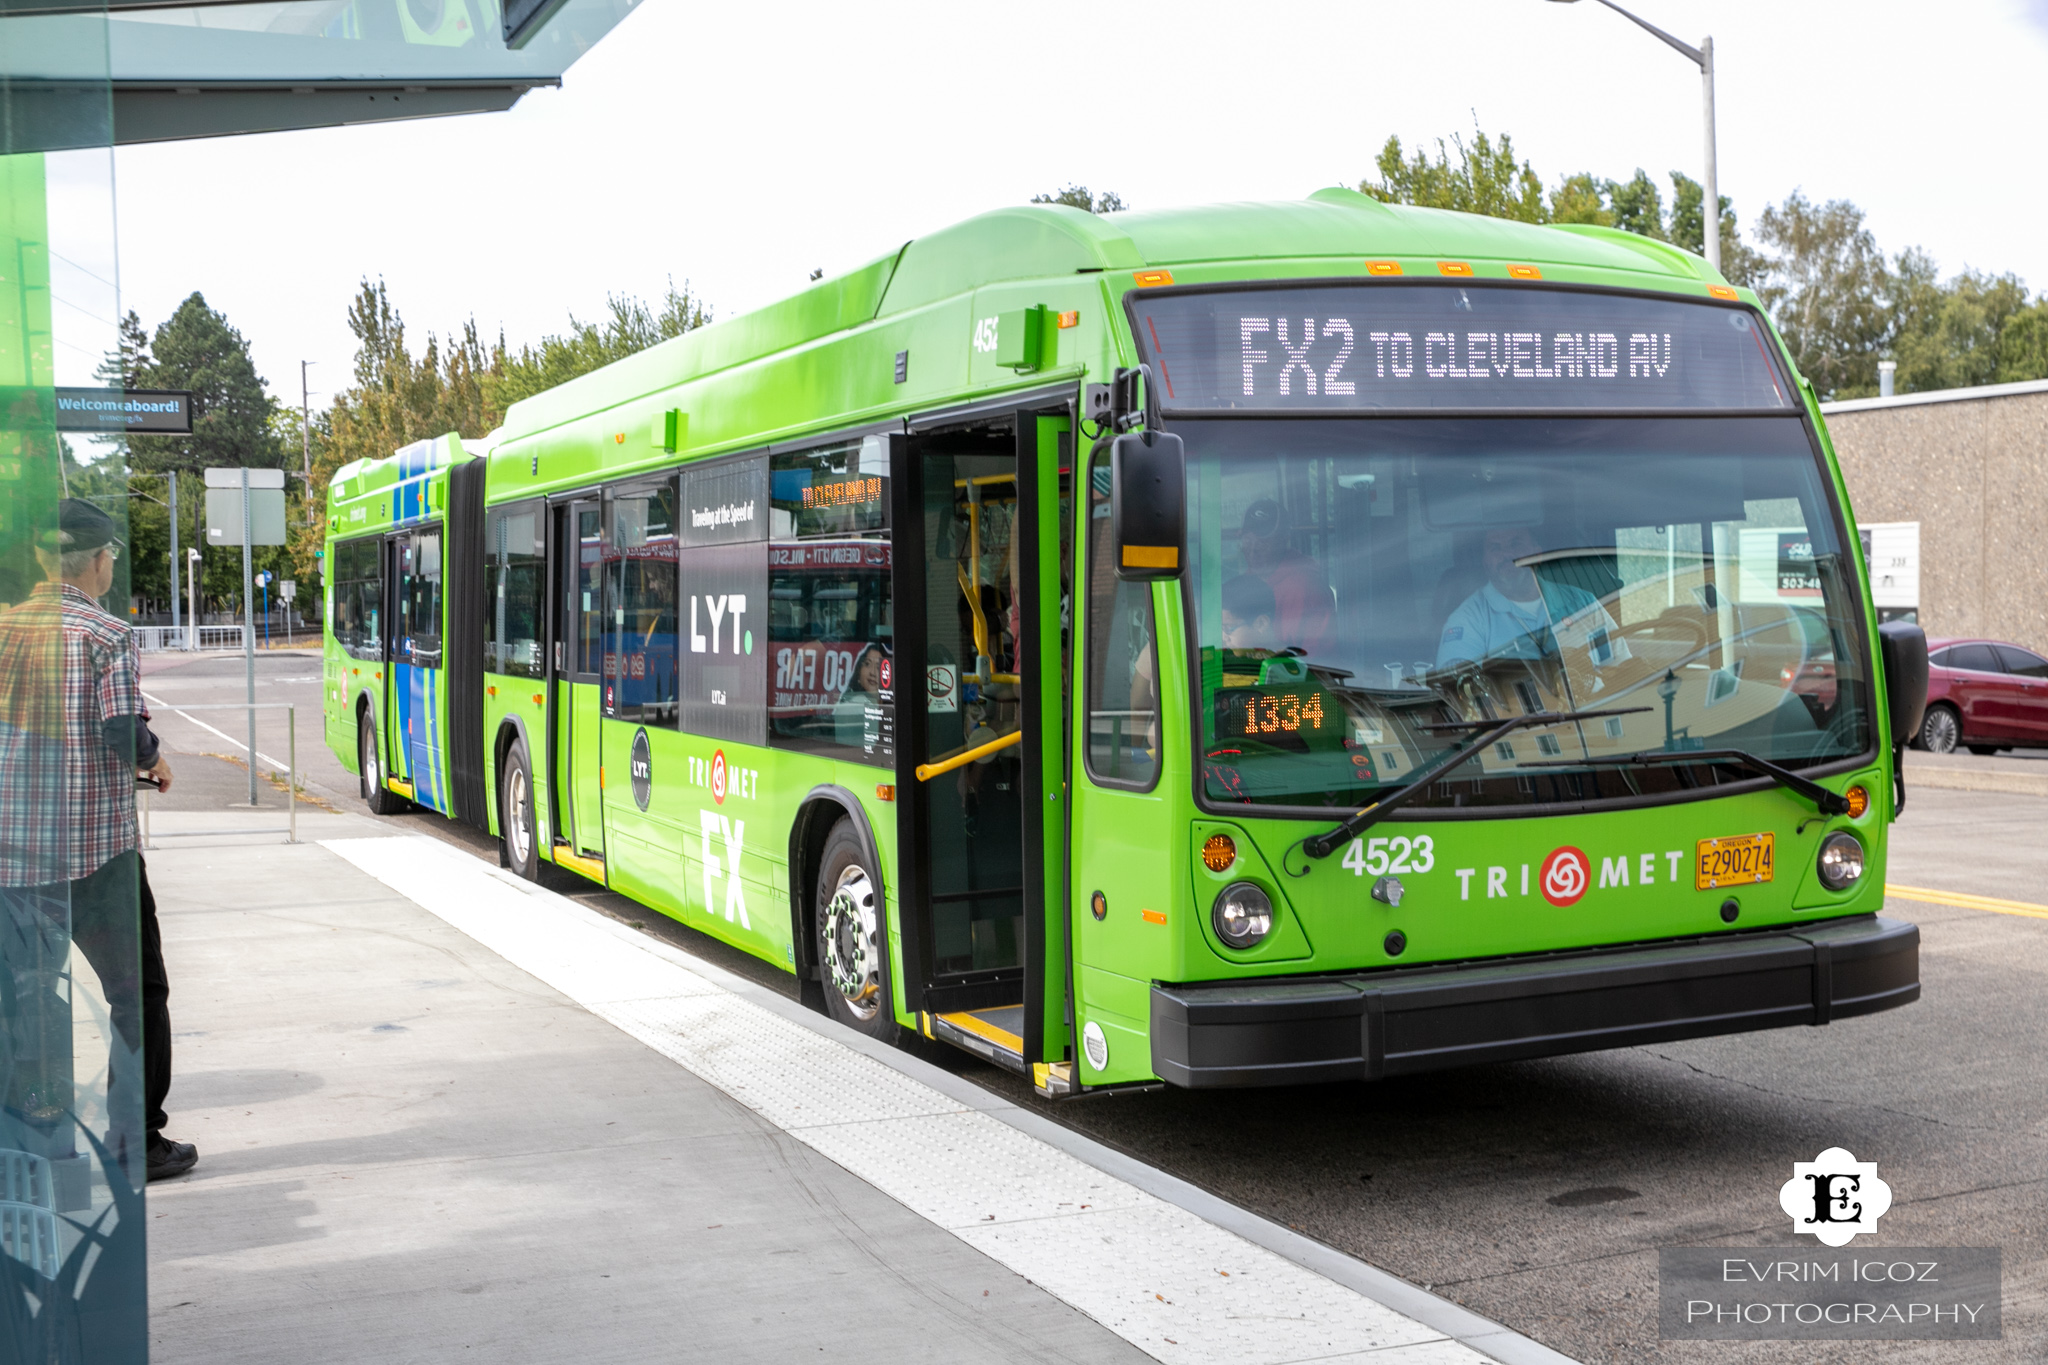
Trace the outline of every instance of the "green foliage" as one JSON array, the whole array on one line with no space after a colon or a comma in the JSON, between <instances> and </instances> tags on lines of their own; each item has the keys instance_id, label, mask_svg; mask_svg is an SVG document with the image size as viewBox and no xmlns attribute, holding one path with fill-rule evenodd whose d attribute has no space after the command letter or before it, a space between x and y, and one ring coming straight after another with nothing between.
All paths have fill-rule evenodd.
<instances>
[{"instance_id":1,"label":"green foliage","mask_svg":"<svg viewBox=\"0 0 2048 1365\"><path fill-rule=\"evenodd\" d=\"M2048 297L2036 301L2012 315L2007 321L1999 339L1997 382L2013 382L2048 378Z\"/></svg>"},{"instance_id":2,"label":"green foliage","mask_svg":"<svg viewBox=\"0 0 2048 1365\"><path fill-rule=\"evenodd\" d=\"M503 336L486 346L473 319L447 339L429 332L418 355L411 350L403 321L382 283L363 280L347 317L357 342L353 381L313 422L313 487L302 525L295 523L289 551L297 575L305 580L314 577L325 534L325 491L335 471L358 460L385 458L404 445L452 432L474 440L500 426L511 404L711 322L711 310L684 285L680 290L671 282L658 306L626 295L608 298L609 318L595 324L570 317L568 330L512 352ZM290 448L297 460L297 414L289 414Z\"/></svg>"},{"instance_id":3,"label":"green foliage","mask_svg":"<svg viewBox=\"0 0 2048 1365\"><path fill-rule=\"evenodd\" d=\"M1815 204L1796 189L1782 204L1767 208L1758 219L1759 239L1774 250L1758 294L1776 322L1799 369L1825 398L1876 392L1877 362L1894 324L1893 279L1887 262L1865 224L1862 211L1844 199Z\"/></svg>"},{"instance_id":4,"label":"green foliage","mask_svg":"<svg viewBox=\"0 0 2048 1365\"><path fill-rule=\"evenodd\" d=\"M569 332L545 337L537 346L522 345L516 354L509 353L501 336L489 367L481 379L481 395L498 415L489 425L494 425L513 403L711 322L709 307L691 293L688 283L679 291L671 280L658 310L635 298L614 295L607 299L611 317L600 323L583 322L571 315Z\"/></svg>"},{"instance_id":5,"label":"green foliage","mask_svg":"<svg viewBox=\"0 0 2048 1365\"><path fill-rule=\"evenodd\" d=\"M2012 274L1993 276L1966 268L1944 285L1938 281L1935 262L1919 249L1910 249L1899 257L1893 271L1894 315L1891 342L1899 389L1908 392L1965 387L2000 381L2003 339L2014 318L2028 307L2026 284Z\"/></svg>"},{"instance_id":6,"label":"green foliage","mask_svg":"<svg viewBox=\"0 0 2048 1365\"><path fill-rule=\"evenodd\" d=\"M1421 149L1406 157L1399 136L1390 136L1375 160L1381 179L1361 182L1360 191L1384 202L1460 211L1533 223L1551 221L1550 206L1545 202L1542 182L1527 162L1516 163L1511 136L1503 135L1496 141L1478 129L1470 146L1456 133L1448 145L1438 138L1434 159Z\"/></svg>"},{"instance_id":7,"label":"green foliage","mask_svg":"<svg viewBox=\"0 0 2048 1365\"><path fill-rule=\"evenodd\" d=\"M101 366L102 374L121 373L130 387L191 390L194 394L194 431L188 435L137 436L129 439L130 467L138 472L215 467L282 467L286 461L269 428L276 405L256 371L247 342L223 315L208 307L201 293L193 292L145 343L140 321L132 311L122 321L115 350Z\"/></svg>"},{"instance_id":8,"label":"green foliage","mask_svg":"<svg viewBox=\"0 0 2048 1365\"><path fill-rule=\"evenodd\" d=\"M1087 186L1070 183L1066 188L1055 193L1034 195L1029 202L1036 204L1060 204L1100 214L1124 211L1129 207L1115 192L1104 191L1100 196L1092 195Z\"/></svg>"}]
</instances>

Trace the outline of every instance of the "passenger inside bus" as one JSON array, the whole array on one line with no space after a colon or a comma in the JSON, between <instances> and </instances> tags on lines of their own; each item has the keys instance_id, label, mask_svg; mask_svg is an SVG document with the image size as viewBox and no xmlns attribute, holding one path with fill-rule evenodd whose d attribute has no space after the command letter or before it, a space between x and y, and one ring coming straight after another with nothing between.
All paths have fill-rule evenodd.
<instances>
[{"instance_id":1,"label":"passenger inside bus","mask_svg":"<svg viewBox=\"0 0 2048 1365\"><path fill-rule=\"evenodd\" d=\"M1328 646L1336 601L1323 564L1291 545L1285 515L1279 501L1261 498L1245 510L1237 546L1248 570L1262 579L1270 589L1276 606L1274 626L1283 645L1300 648L1311 656L1320 656Z\"/></svg>"},{"instance_id":2,"label":"passenger inside bus","mask_svg":"<svg viewBox=\"0 0 2048 1365\"><path fill-rule=\"evenodd\" d=\"M882 673L887 651L879 644L870 643L863 649L851 672L850 678L833 711L835 736L839 743L860 746L872 728L870 717L871 709L878 714L882 703Z\"/></svg>"}]
</instances>

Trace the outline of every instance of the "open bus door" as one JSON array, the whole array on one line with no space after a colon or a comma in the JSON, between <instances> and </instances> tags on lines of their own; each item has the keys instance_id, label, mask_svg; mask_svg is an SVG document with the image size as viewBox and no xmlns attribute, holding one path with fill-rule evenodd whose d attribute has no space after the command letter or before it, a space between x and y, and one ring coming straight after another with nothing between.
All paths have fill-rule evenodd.
<instances>
[{"instance_id":1,"label":"open bus door","mask_svg":"<svg viewBox=\"0 0 2048 1365\"><path fill-rule=\"evenodd\" d=\"M1068 1056L1067 957L1061 916L1065 817L1062 673L1060 505L1067 419L1020 412L912 434L901 448L895 485L895 628L898 652L899 880L905 998L924 1032L1045 1083L1043 1068Z\"/></svg>"},{"instance_id":2,"label":"open bus door","mask_svg":"<svg viewBox=\"0 0 2048 1365\"><path fill-rule=\"evenodd\" d=\"M602 708L603 586L604 530L601 499L594 493L553 504L550 531L550 614L552 641L550 653L547 758L550 819L547 829L555 860L603 881L604 836L601 800L599 739Z\"/></svg>"}]
</instances>

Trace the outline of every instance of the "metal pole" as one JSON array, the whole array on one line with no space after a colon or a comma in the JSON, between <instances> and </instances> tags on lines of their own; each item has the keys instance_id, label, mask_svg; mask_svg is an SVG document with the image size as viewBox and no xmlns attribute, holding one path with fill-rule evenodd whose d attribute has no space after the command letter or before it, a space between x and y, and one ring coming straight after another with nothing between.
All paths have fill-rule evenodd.
<instances>
[{"instance_id":1,"label":"metal pole","mask_svg":"<svg viewBox=\"0 0 2048 1365\"><path fill-rule=\"evenodd\" d=\"M1700 48L1700 64L1703 78L1705 142L1704 183L1704 243L1706 260L1718 275L1722 271L1721 246L1719 234L1720 210L1718 194L1713 46L1713 39L1709 36L1702 40Z\"/></svg>"},{"instance_id":2,"label":"metal pole","mask_svg":"<svg viewBox=\"0 0 2048 1365\"><path fill-rule=\"evenodd\" d=\"M179 543L178 494L178 473L174 470L167 475L169 486L168 493L170 552L170 599L173 633L179 634L184 566Z\"/></svg>"},{"instance_id":3,"label":"metal pole","mask_svg":"<svg viewBox=\"0 0 2048 1365\"><path fill-rule=\"evenodd\" d=\"M288 820L289 824L288 843L298 843L296 836L296 748L295 705L287 706L288 730Z\"/></svg>"},{"instance_id":4,"label":"metal pole","mask_svg":"<svg viewBox=\"0 0 2048 1365\"><path fill-rule=\"evenodd\" d=\"M248 711L248 749L249 753L248 786L249 803L252 808L257 805L256 730L254 663L254 612L251 499L248 467L244 466L241 471L242 507L242 547L245 629L245 668Z\"/></svg>"},{"instance_id":5,"label":"metal pole","mask_svg":"<svg viewBox=\"0 0 2048 1365\"><path fill-rule=\"evenodd\" d=\"M302 459L309 500L311 491L310 456L309 393L307 375L307 369L312 362L302 360Z\"/></svg>"}]
</instances>

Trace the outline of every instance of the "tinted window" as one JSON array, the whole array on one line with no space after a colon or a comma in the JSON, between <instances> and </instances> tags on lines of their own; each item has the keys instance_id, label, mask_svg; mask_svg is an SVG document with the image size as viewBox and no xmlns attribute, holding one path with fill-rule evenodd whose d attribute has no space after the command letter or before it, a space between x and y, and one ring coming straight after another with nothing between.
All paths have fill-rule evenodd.
<instances>
[{"instance_id":1,"label":"tinted window","mask_svg":"<svg viewBox=\"0 0 2048 1365\"><path fill-rule=\"evenodd\" d=\"M1950 666L1951 649L1945 648L1934 651L1930 654L1930 665L1937 667L1946 667Z\"/></svg>"},{"instance_id":2,"label":"tinted window","mask_svg":"<svg viewBox=\"0 0 2048 1365\"><path fill-rule=\"evenodd\" d=\"M652 725L673 726L677 711L677 485L673 475L656 484L633 485L617 490L608 501L610 531L606 552L610 612L603 659L606 712L616 718Z\"/></svg>"},{"instance_id":3,"label":"tinted window","mask_svg":"<svg viewBox=\"0 0 2048 1365\"><path fill-rule=\"evenodd\" d=\"M531 503L492 510L487 527L487 568L486 671L538 678L544 674L543 620L544 558L541 503Z\"/></svg>"},{"instance_id":4,"label":"tinted window","mask_svg":"<svg viewBox=\"0 0 2048 1365\"><path fill-rule=\"evenodd\" d=\"M398 635L400 660L421 667L439 668L441 661L441 618L442 576L440 531L418 531L398 541L399 605Z\"/></svg>"},{"instance_id":5,"label":"tinted window","mask_svg":"<svg viewBox=\"0 0 2048 1365\"><path fill-rule=\"evenodd\" d=\"M382 661L382 626L381 539L374 537L340 543L335 548L332 621L332 630L337 643L354 659Z\"/></svg>"},{"instance_id":6,"label":"tinted window","mask_svg":"<svg viewBox=\"0 0 2048 1365\"><path fill-rule=\"evenodd\" d=\"M2034 678L2048 678L2048 661L2030 651L2008 645L1998 645L1996 650L2006 672Z\"/></svg>"},{"instance_id":7,"label":"tinted window","mask_svg":"<svg viewBox=\"0 0 2048 1365\"><path fill-rule=\"evenodd\" d=\"M1154 609L1150 583L1123 581L1116 576L1110 551L1109 455L1105 448L1091 465L1087 543L1086 757L1090 772L1098 781L1146 786L1154 780L1158 762L1158 676Z\"/></svg>"},{"instance_id":8,"label":"tinted window","mask_svg":"<svg viewBox=\"0 0 2048 1365\"><path fill-rule=\"evenodd\" d=\"M777 744L884 764L894 763L894 643L887 451L883 442L873 438L776 456L772 461L769 563L769 698L771 739Z\"/></svg>"},{"instance_id":9,"label":"tinted window","mask_svg":"<svg viewBox=\"0 0 2048 1365\"><path fill-rule=\"evenodd\" d=\"M2003 672L1991 646L1984 644L1963 644L1951 647L1947 667L1967 670L1987 672Z\"/></svg>"}]
</instances>

